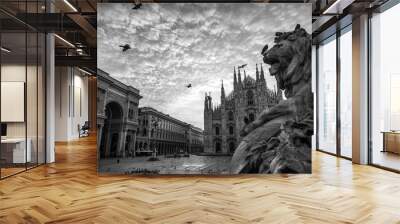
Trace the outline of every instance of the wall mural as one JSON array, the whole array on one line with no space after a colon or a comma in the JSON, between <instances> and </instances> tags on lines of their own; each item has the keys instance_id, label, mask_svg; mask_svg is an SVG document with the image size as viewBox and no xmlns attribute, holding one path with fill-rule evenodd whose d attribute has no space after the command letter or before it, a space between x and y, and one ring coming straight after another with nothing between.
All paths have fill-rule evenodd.
<instances>
[{"instance_id":1,"label":"wall mural","mask_svg":"<svg viewBox=\"0 0 400 224\"><path fill-rule=\"evenodd\" d=\"M194 4L190 3L170 4L145 3L138 5L127 3L98 3L98 89L97 98L98 158L98 171L102 173L121 174L188 174L311 173L311 138L313 134L313 95L311 87L311 4L248 3L240 4Z\"/></svg>"}]
</instances>

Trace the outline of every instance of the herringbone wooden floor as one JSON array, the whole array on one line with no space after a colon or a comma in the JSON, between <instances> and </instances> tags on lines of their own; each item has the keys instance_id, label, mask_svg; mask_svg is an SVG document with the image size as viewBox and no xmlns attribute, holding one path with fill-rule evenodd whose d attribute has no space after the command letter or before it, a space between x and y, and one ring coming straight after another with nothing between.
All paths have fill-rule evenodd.
<instances>
[{"instance_id":1,"label":"herringbone wooden floor","mask_svg":"<svg viewBox=\"0 0 400 224\"><path fill-rule=\"evenodd\" d=\"M368 166L351 165L351 162L318 152L313 152L313 175L287 175L216 177L158 177L98 176L96 172L96 151L94 138L87 138L80 141L57 145L56 163L40 167L7 179L0 181L0 223L153 223L269 223L400 223L400 175Z\"/></svg>"}]
</instances>

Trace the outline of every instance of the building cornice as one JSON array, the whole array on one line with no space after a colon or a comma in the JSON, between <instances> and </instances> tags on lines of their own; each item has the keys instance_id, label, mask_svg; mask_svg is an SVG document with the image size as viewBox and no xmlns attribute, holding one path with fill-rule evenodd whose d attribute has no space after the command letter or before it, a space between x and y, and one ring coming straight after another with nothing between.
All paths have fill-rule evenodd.
<instances>
[{"instance_id":1,"label":"building cornice","mask_svg":"<svg viewBox=\"0 0 400 224\"><path fill-rule=\"evenodd\" d=\"M175 123L179 125L184 126L187 128L189 128L198 131L203 132L203 130L190 124L183 121L177 119L167 114L165 114L151 107L141 107L139 108L140 114L139 116L144 114L148 114L152 115L157 116L164 119Z\"/></svg>"},{"instance_id":2,"label":"building cornice","mask_svg":"<svg viewBox=\"0 0 400 224\"><path fill-rule=\"evenodd\" d=\"M125 84L112 77L106 72L100 69L98 69L97 74L97 78L104 82L105 82L112 85L117 89L127 95L132 95L140 99L143 97L138 93L141 92L137 89L131 86Z\"/></svg>"}]
</instances>

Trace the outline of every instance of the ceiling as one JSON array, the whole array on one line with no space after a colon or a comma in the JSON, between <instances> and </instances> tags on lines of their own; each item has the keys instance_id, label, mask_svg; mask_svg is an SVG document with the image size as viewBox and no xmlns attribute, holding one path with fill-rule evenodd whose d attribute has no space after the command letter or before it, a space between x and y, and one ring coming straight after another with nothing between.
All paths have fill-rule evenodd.
<instances>
[{"instance_id":1,"label":"ceiling","mask_svg":"<svg viewBox=\"0 0 400 224\"><path fill-rule=\"evenodd\" d=\"M47 0L47 6L45 0L26 1L8 0L1 0L0 5L0 22L4 38L7 38L7 45L14 50L7 56L22 54L26 54L23 51L25 43L20 41L25 37L20 33L31 32L51 32L56 34L55 43L56 65L62 65L79 66L84 65L95 70L96 66L96 53L97 39L96 26L97 28L96 8L97 0ZM28 53L30 50L30 46L28 46ZM2 43L6 46L5 42Z\"/></svg>"},{"instance_id":2,"label":"ceiling","mask_svg":"<svg viewBox=\"0 0 400 224\"><path fill-rule=\"evenodd\" d=\"M56 64L60 65L85 66L92 70L96 70L96 56L97 45L96 41L97 15L96 9L97 3L116 2L135 2L133 0L47 0L47 6L45 0L26 1L10 0L1 0L0 5L0 22L3 33L15 33L6 35L7 41L11 45L15 42L14 47L18 48L21 40L17 33L26 30L44 32L54 32L59 36L55 39L56 51ZM353 16L382 4L388 0L278 0L255 0L254 2L266 2L275 3L279 2L308 3L312 3L313 13L313 39L321 38L327 32L333 32L332 27L340 20L349 15ZM160 2L156 0L152 1L142 1L145 2Z\"/></svg>"}]
</instances>

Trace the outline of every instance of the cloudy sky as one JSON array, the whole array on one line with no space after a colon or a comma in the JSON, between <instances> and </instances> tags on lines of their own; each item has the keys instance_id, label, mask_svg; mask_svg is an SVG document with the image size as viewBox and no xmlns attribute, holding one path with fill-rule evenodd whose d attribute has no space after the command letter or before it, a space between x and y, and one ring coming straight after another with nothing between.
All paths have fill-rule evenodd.
<instances>
[{"instance_id":1,"label":"cloudy sky","mask_svg":"<svg viewBox=\"0 0 400 224\"><path fill-rule=\"evenodd\" d=\"M214 104L220 103L220 86L223 79L226 95L233 89L233 67L247 63L246 74L255 77L255 64L262 62L261 50L265 44L272 46L275 32L280 31L292 31L297 23L310 32L311 28L311 4L266 4L262 3L244 4L154 4L145 4L138 10L131 10L133 4L125 3L98 3L98 67L107 72L113 77L127 84L139 89L143 97L140 101L139 106L149 106L198 127L203 128L203 116L204 96L205 92L211 92ZM275 79L268 74L268 66L263 64L268 86L273 89L275 85ZM123 53L118 46L122 44L129 44L133 48ZM192 88L184 87L191 82Z\"/></svg>"}]
</instances>

